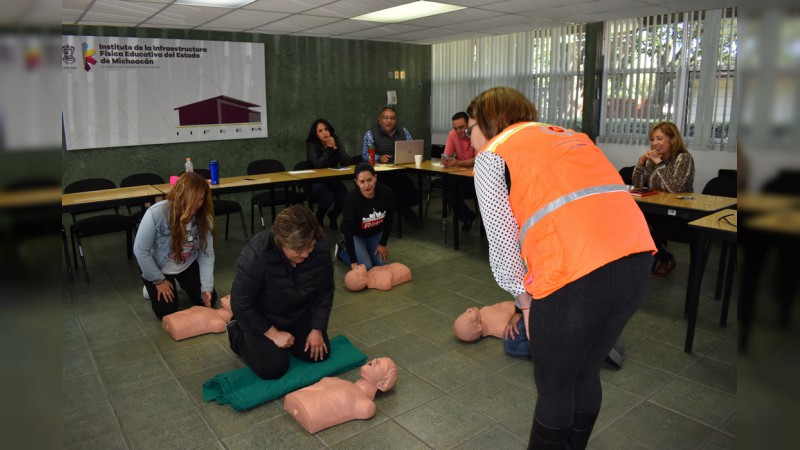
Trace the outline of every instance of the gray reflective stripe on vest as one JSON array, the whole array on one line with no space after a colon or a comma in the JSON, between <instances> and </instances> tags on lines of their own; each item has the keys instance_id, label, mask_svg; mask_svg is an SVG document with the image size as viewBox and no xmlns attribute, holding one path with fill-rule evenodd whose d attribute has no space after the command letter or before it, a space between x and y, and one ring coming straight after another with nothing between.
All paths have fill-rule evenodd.
<instances>
[{"instance_id":1,"label":"gray reflective stripe on vest","mask_svg":"<svg viewBox=\"0 0 800 450\"><path fill-rule=\"evenodd\" d=\"M618 184L596 186L579 190L563 196L552 201L534 213L523 225L520 232L520 244L524 248L524 240L528 230L548 214L570 202L589 196L599 194L615 192L628 192L627 186Z\"/></svg>"}]
</instances>

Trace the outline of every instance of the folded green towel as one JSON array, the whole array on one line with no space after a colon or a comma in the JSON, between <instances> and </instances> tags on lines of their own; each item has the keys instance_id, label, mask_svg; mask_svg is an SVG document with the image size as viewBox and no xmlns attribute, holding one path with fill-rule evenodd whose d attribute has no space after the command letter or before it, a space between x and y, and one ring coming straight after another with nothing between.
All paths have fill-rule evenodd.
<instances>
[{"instance_id":1,"label":"folded green towel","mask_svg":"<svg viewBox=\"0 0 800 450\"><path fill-rule=\"evenodd\" d=\"M289 369L282 378L274 380L264 380L247 367L216 375L203 384L203 398L205 402L216 400L219 405L229 404L237 411L242 411L259 405L314 383L327 376L335 375L363 365L368 357L353 345L346 336L339 335L330 339L330 358L324 361L312 363L299 360L290 355Z\"/></svg>"}]
</instances>

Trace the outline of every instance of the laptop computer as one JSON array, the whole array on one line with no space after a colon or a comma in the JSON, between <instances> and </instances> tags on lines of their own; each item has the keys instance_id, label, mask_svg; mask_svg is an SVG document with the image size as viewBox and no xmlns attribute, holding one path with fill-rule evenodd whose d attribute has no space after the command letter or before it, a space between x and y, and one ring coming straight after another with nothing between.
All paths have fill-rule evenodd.
<instances>
[{"instance_id":1,"label":"laptop computer","mask_svg":"<svg viewBox=\"0 0 800 450\"><path fill-rule=\"evenodd\" d=\"M420 139L419 140L401 141L395 141L395 153L393 163L397 164L414 163L414 155L424 155L424 140Z\"/></svg>"}]
</instances>

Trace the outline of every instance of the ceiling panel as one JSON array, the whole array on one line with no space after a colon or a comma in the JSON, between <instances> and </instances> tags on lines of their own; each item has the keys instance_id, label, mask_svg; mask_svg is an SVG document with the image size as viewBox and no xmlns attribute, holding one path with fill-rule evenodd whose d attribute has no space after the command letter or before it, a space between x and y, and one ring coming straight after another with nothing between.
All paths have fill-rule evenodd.
<instances>
[{"instance_id":1,"label":"ceiling panel","mask_svg":"<svg viewBox=\"0 0 800 450\"><path fill-rule=\"evenodd\" d=\"M255 28L279 20L288 16L287 13L270 12L250 10L234 10L226 15L203 24L203 28L223 28L233 30L239 30Z\"/></svg>"},{"instance_id":2,"label":"ceiling panel","mask_svg":"<svg viewBox=\"0 0 800 450\"><path fill-rule=\"evenodd\" d=\"M735 0L439 0L468 8L461 10L413 20L398 24L388 24L351 20L356 16L407 3L413 0L258 0L239 9L175 5L173 0L62 0L61 23L68 24L135 26L154 28L198 29L236 31L403 42L425 43L444 42L544 28L556 27L566 23L585 23L682 11L730 7Z\"/></svg>"},{"instance_id":3,"label":"ceiling panel","mask_svg":"<svg viewBox=\"0 0 800 450\"><path fill-rule=\"evenodd\" d=\"M160 11L158 15L148 20L146 23L152 25L159 24L169 28L174 25L181 26L198 26L229 13L234 9L228 8L215 8L178 5L172 4Z\"/></svg>"},{"instance_id":4,"label":"ceiling panel","mask_svg":"<svg viewBox=\"0 0 800 450\"><path fill-rule=\"evenodd\" d=\"M250 10L254 10L289 13L298 13L307 11L333 2L333 0L255 0L257 1L244 6L243 9Z\"/></svg>"}]
</instances>

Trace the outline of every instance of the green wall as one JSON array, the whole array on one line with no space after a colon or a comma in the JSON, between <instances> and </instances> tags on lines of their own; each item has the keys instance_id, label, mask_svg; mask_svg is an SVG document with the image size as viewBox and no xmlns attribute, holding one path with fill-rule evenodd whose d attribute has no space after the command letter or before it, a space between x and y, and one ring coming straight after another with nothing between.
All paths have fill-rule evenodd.
<instances>
[{"instance_id":1,"label":"green wall","mask_svg":"<svg viewBox=\"0 0 800 450\"><path fill-rule=\"evenodd\" d=\"M166 29L78 26L64 26L62 33L66 35L109 36L252 42L264 43L265 50L268 138L139 146L62 151L62 181L64 185L81 178L106 177L117 183L127 175L138 172L154 172L166 177L181 171L186 156L192 157L196 167L206 167L210 159L219 159L222 176L244 175L249 162L256 159L269 158L278 159L290 170L295 163L305 159L305 141L310 125L316 118L323 117L333 124L349 155L359 152L364 131L376 122L380 109L386 105L386 90L397 90L399 124L409 129L413 137L430 142L431 46L368 41L259 34ZM388 79L388 71L406 70L406 80Z\"/></svg>"}]
</instances>

